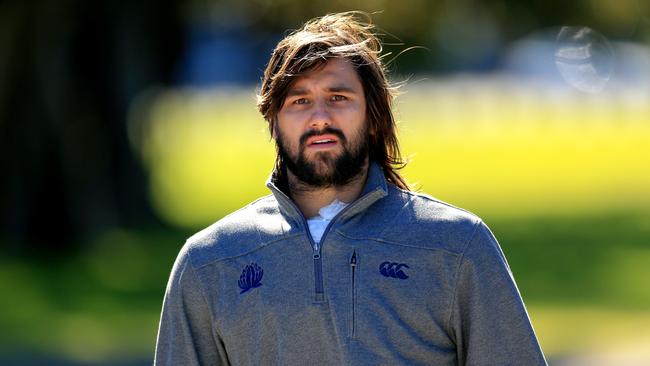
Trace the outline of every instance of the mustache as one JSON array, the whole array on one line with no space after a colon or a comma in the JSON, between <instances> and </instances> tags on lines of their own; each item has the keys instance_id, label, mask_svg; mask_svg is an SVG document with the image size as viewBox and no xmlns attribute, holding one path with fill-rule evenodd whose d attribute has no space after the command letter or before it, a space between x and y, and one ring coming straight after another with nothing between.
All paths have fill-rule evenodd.
<instances>
[{"instance_id":1,"label":"mustache","mask_svg":"<svg viewBox=\"0 0 650 366\"><path fill-rule=\"evenodd\" d=\"M333 128L329 126L319 130L310 130L303 134L300 138L300 145L302 148L305 144L307 139L311 137L324 135L326 134L330 134L334 135L340 139L342 143L346 143L346 137L340 129Z\"/></svg>"}]
</instances>

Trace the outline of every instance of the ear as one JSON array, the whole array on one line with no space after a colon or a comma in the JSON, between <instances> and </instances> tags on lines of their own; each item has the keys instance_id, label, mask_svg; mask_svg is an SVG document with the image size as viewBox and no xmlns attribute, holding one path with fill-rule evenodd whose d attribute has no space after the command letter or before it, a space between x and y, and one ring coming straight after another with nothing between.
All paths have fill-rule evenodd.
<instances>
[{"instance_id":1,"label":"ear","mask_svg":"<svg viewBox=\"0 0 650 366\"><path fill-rule=\"evenodd\" d=\"M269 121L269 130L271 134L272 139L277 140L277 119L275 118L272 119L274 120Z\"/></svg>"},{"instance_id":2,"label":"ear","mask_svg":"<svg viewBox=\"0 0 650 366\"><path fill-rule=\"evenodd\" d=\"M369 123L368 130L369 135L374 136L375 136L376 132L376 128L375 125L368 122L367 121L368 125Z\"/></svg>"}]
</instances>

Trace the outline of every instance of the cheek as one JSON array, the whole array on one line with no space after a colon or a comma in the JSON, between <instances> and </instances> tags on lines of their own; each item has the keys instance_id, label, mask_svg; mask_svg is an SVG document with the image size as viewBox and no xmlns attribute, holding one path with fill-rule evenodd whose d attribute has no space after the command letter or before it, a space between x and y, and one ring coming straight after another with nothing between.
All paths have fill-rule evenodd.
<instances>
[{"instance_id":1,"label":"cheek","mask_svg":"<svg viewBox=\"0 0 650 366\"><path fill-rule=\"evenodd\" d=\"M367 120L365 102L360 101L353 105L346 111L348 114L348 118L356 122L357 126L365 122L366 118Z\"/></svg>"},{"instance_id":2,"label":"cheek","mask_svg":"<svg viewBox=\"0 0 650 366\"><path fill-rule=\"evenodd\" d=\"M346 123L342 124L342 128L347 135L357 137L358 134L364 130L368 129L367 126L367 119L364 112L363 114L361 110L356 110L355 112L347 115L345 119Z\"/></svg>"},{"instance_id":3,"label":"cheek","mask_svg":"<svg viewBox=\"0 0 650 366\"><path fill-rule=\"evenodd\" d=\"M283 110L277 115L275 122L275 128L274 137L278 136L280 132L281 132L285 139L293 139L297 133L301 125L300 122L301 118L294 112Z\"/></svg>"},{"instance_id":4,"label":"cheek","mask_svg":"<svg viewBox=\"0 0 650 366\"><path fill-rule=\"evenodd\" d=\"M284 129L279 128L277 123L274 131L273 138L283 146L286 151L292 155L296 154L299 148L299 138L286 133L287 131Z\"/></svg>"}]
</instances>

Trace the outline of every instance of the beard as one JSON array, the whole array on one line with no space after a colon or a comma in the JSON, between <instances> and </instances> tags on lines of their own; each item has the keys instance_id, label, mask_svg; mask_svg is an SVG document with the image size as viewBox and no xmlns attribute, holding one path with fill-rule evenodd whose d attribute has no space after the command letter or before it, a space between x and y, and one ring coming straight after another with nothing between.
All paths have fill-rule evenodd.
<instances>
[{"instance_id":1,"label":"beard","mask_svg":"<svg viewBox=\"0 0 650 366\"><path fill-rule=\"evenodd\" d=\"M343 186L349 183L361 174L367 160L369 148L368 143L369 137L367 128L364 124L354 135L349 142L341 130L330 127L326 127L320 130L310 130L301 136L297 154L292 154L287 147L288 141L278 128L278 136L276 143L282 168L286 168L294 174L302 183L315 188L324 188L334 186ZM336 155L329 151L315 152L309 160L305 153L307 139L313 136L318 136L325 134L332 134L338 137L342 148L340 154Z\"/></svg>"}]
</instances>

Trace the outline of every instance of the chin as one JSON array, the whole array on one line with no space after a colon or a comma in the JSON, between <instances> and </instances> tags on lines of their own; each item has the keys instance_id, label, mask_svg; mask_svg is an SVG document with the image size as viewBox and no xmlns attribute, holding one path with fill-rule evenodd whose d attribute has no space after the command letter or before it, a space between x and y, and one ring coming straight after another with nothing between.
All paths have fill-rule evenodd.
<instances>
[{"instance_id":1,"label":"chin","mask_svg":"<svg viewBox=\"0 0 650 366\"><path fill-rule=\"evenodd\" d=\"M333 175L334 171L334 165L332 161L329 161L325 162L321 160L314 162L314 166L315 168L314 170L316 175L325 177L329 177Z\"/></svg>"},{"instance_id":2,"label":"chin","mask_svg":"<svg viewBox=\"0 0 650 366\"><path fill-rule=\"evenodd\" d=\"M331 160L337 159L342 153L338 151L331 150L327 150L325 151L317 151L312 154L313 160L322 160L326 159Z\"/></svg>"}]
</instances>

